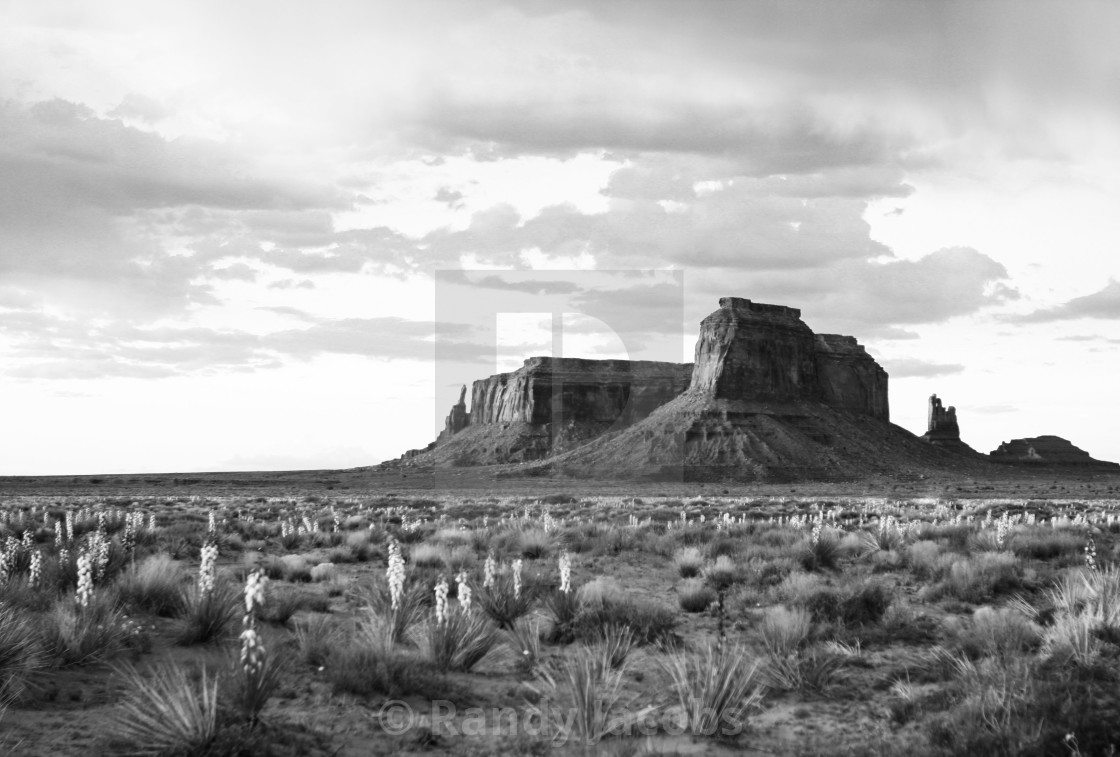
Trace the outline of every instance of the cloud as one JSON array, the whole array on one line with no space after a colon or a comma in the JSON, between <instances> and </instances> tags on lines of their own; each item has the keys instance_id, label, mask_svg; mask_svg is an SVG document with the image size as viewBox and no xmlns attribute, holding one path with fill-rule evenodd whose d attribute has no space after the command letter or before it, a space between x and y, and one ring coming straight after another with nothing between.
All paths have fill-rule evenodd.
<instances>
[{"instance_id":1,"label":"cloud","mask_svg":"<svg viewBox=\"0 0 1120 757\"><path fill-rule=\"evenodd\" d=\"M916 377L932 377L957 374L966 370L964 365L956 364L940 363L913 358L899 358L897 359L882 359L880 362L892 379L896 379Z\"/></svg>"},{"instance_id":2,"label":"cloud","mask_svg":"<svg viewBox=\"0 0 1120 757\"><path fill-rule=\"evenodd\" d=\"M291 360L309 360L322 355L355 355L384 360L407 360L430 362L434 358L476 361L493 356L494 345L472 342L473 328L463 324L416 321L395 317L333 319L314 319L293 308L271 308L278 313L302 317L311 324L303 328L285 329L261 335L239 330L175 326L143 327L125 322L93 324L34 311L0 311L0 328L11 341L8 363L2 372L12 377L50 379L120 377L156 378L204 373L271 369ZM438 354L433 336L438 325L440 338Z\"/></svg>"},{"instance_id":3,"label":"cloud","mask_svg":"<svg viewBox=\"0 0 1120 757\"><path fill-rule=\"evenodd\" d=\"M171 109L154 99L137 93L128 93L116 107L109 111L107 115L115 119L131 119L148 124L154 124L168 117L172 113Z\"/></svg>"},{"instance_id":4,"label":"cloud","mask_svg":"<svg viewBox=\"0 0 1120 757\"><path fill-rule=\"evenodd\" d=\"M1020 323L1040 323L1088 318L1099 319L1120 319L1120 282L1111 279L1104 288L1091 294L1075 298L1055 307L1037 310L1028 314L1005 317L1010 321Z\"/></svg>"}]
</instances>

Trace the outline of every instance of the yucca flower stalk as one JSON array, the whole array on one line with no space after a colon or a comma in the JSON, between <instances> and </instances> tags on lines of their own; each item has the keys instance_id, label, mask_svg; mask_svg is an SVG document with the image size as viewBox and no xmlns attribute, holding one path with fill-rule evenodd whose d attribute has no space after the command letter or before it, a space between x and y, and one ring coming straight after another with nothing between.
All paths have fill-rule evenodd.
<instances>
[{"instance_id":1,"label":"yucca flower stalk","mask_svg":"<svg viewBox=\"0 0 1120 757\"><path fill-rule=\"evenodd\" d=\"M490 589L494 585L497 569L496 561L493 548L488 553L484 566L484 574L483 589Z\"/></svg>"},{"instance_id":2,"label":"yucca flower stalk","mask_svg":"<svg viewBox=\"0 0 1120 757\"><path fill-rule=\"evenodd\" d=\"M435 597L435 617L437 623L445 623L448 617L447 600L449 589L448 583L445 577L441 575L439 580L434 589Z\"/></svg>"},{"instance_id":3,"label":"yucca flower stalk","mask_svg":"<svg viewBox=\"0 0 1120 757\"><path fill-rule=\"evenodd\" d=\"M562 593L567 594L571 592L571 556L566 550L560 554L559 561L560 583L559 589Z\"/></svg>"},{"instance_id":4,"label":"yucca flower stalk","mask_svg":"<svg viewBox=\"0 0 1120 757\"><path fill-rule=\"evenodd\" d=\"M77 588L76 599L79 606L83 609L88 608L93 594L92 559L88 552L83 552L78 556L77 563Z\"/></svg>"},{"instance_id":5,"label":"yucca flower stalk","mask_svg":"<svg viewBox=\"0 0 1120 757\"><path fill-rule=\"evenodd\" d=\"M238 690L243 718L253 727L258 723L260 714L279 682L280 667L277 660L271 660L256 628L257 618L265 603L267 579L263 572L258 570L248 575L244 592L245 613L242 620L243 629L240 635L241 646L240 655L240 678Z\"/></svg>"},{"instance_id":6,"label":"yucca flower stalk","mask_svg":"<svg viewBox=\"0 0 1120 757\"><path fill-rule=\"evenodd\" d=\"M198 583L199 593L204 596L208 595L213 591L215 578L215 565L218 553L217 546L211 542L202 547Z\"/></svg>"},{"instance_id":7,"label":"yucca flower stalk","mask_svg":"<svg viewBox=\"0 0 1120 757\"><path fill-rule=\"evenodd\" d=\"M522 560L519 558L513 561L512 568L514 595L515 598L520 598L522 586Z\"/></svg>"},{"instance_id":8,"label":"yucca flower stalk","mask_svg":"<svg viewBox=\"0 0 1120 757\"><path fill-rule=\"evenodd\" d=\"M29 573L29 585L33 588L37 588L41 582L42 560L42 556L41 551L36 549L31 553Z\"/></svg>"},{"instance_id":9,"label":"yucca flower stalk","mask_svg":"<svg viewBox=\"0 0 1120 757\"><path fill-rule=\"evenodd\" d=\"M404 561L401 552L399 543L395 539L390 542L388 550L388 559L387 576L391 599L391 608L394 612L399 608L404 587L405 575Z\"/></svg>"},{"instance_id":10,"label":"yucca flower stalk","mask_svg":"<svg viewBox=\"0 0 1120 757\"><path fill-rule=\"evenodd\" d=\"M1086 565L1089 570L1097 570L1096 549L1095 541L1091 535L1084 548L1085 561Z\"/></svg>"},{"instance_id":11,"label":"yucca flower stalk","mask_svg":"<svg viewBox=\"0 0 1120 757\"><path fill-rule=\"evenodd\" d=\"M465 612L469 612L471 607L471 589L468 583L468 577L466 571L460 571L456 578L457 584L457 595L461 611Z\"/></svg>"}]
</instances>

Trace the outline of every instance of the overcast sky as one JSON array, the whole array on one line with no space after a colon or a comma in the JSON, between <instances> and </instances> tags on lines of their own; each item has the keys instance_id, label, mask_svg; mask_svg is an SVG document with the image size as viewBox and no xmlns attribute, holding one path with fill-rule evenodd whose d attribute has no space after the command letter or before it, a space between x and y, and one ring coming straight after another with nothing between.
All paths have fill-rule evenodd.
<instances>
[{"instance_id":1,"label":"overcast sky","mask_svg":"<svg viewBox=\"0 0 1120 757\"><path fill-rule=\"evenodd\" d=\"M1013 437L1058 433L1100 458L1120 460L1120 405L1116 402L1120 315L1120 4L1108 2L602 2L296 2L0 1L0 474L29 474L347 467L372 464L428 443L462 384L552 349L549 312L566 309L563 354L689 360L698 322L725 294L796 307L815 332L854 334L889 371L892 420L916 433L924 432L926 399L933 391L958 409L963 438L982 453ZM492 328L457 317L459 303L499 303ZM447 269L495 270L447 278Z\"/></svg>"}]
</instances>

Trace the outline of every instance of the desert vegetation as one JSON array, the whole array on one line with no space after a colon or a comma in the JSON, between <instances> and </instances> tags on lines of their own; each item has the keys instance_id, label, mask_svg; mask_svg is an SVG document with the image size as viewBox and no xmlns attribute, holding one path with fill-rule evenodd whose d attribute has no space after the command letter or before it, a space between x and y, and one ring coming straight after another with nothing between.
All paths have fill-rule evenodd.
<instances>
[{"instance_id":1,"label":"desert vegetation","mask_svg":"<svg viewBox=\"0 0 1120 757\"><path fill-rule=\"evenodd\" d=\"M1120 741L1120 510L1111 500L792 498L549 497L325 498L52 498L7 498L0 513L0 749L19 754L167 755L645 753L899 754L1108 754Z\"/></svg>"}]
</instances>

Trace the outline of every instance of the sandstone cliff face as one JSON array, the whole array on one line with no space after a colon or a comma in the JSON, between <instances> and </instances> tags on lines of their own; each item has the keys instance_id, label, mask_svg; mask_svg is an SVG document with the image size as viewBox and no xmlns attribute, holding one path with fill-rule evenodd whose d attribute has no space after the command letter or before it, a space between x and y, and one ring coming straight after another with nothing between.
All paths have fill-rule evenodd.
<instances>
[{"instance_id":1,"label":"sandstone cliff face","mask_svg":"<svg viewBox=\"0 0 1120 757\"><path fill-rule=\"evenodd\" d=\"M794 308L756 303L740 298L728 297L720 299L720 309L703 320L697 345L695 366L690 391L716 399L763 401L816 400L838 409L870 416L885 421L889 420L888 375L853 337L838 335L815 335L800 318L800 311Z\"/></svg>"},{"instance_id":2,"label":"sandstone cliff face","mask_svg":"<svg viewBox=\"0 0 1120 757\"><path fill-rule=\"evenodd\" d=\"M522 368L473 382L469 414L463 397L452 408L436 446L422 457L435 464L467 465L571 459L582 467L616 468L682 466L709 474L753 477L842 475L844 470L870 470L887 462L878 459L873 440L883 434L907 433L889 426L887 374L852 336L816 335L801 319L797 309L729 297L720 299L720 308L702 321L694 364L536 357L526 360ZM914 438L905 443L928 449ZM922 457L909 450L906 459Z\"/></svg>"},{"instance_id":3,"label":"sandstone cliff face","mask_svg":"<svg viewBox=\"0 0 1120 757\"><path fill-rule=\"evenodd\" d=\"M817 371L818 379L821 385L824 402L836 408L864 414L889 422L888 374L866 351L854 337L828 334L819 334L815 336Z\"/></svg>"},{"instance_id":4,"label":"sandstone cliff face","mask_svg":"<svg viewBox=\"0 0 1120 757\"><path fill-rule=\"evenodd\" d=\"M800 319L800 311L793 308L755 303L743 298L727 297L719 299L720 309L702 320L690 391L717 399L783 400L788 399L822 399L817 375L816 348L813 332Z\"/></svg>"},{"instance_id":5,"label":"sandstone cliff face","mask_svg":"<svg viewBox=\"0 0 1120 757\"><path fill-rule=\"evenodd\" d=\"M470 424L527 423L537 425L556 423L583 422L599 424L631 423L646 416L655 408L679 395L688 387L693 366L659 362L536 357L527 359L518 371L496 375L473 382Z\"/></svg>"}]
</instances>

